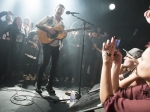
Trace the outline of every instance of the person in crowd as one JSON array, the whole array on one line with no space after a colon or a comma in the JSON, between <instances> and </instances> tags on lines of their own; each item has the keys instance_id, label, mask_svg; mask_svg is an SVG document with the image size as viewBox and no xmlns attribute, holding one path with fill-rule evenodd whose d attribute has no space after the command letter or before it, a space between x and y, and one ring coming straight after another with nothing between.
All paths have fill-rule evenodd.
<instances>
[{"instance_id":1,"label":"person in crowd","mask_svg":"<svg viewBox=\"0 0 150 112\"><path fill-rule=\"evenodd\" d=\"M85 85L89 85L89 81L90 77L89 75L90 75L88 72L88 68L89 68L92 57L92 46L93 48L91 38L93 36L87 35L90 33L86 31L85 33L84 44L83 60L83 65L82 63L83 68L82 77L82 84Z\"/></svg>"},{"instance_id":2,"label":"person in crowd","mask_svg":"<svg viewBox=\"0 0 150 112\"><path fill-rule=\"evenodd\" d=\"M68 41L67 55L68 59L67 61L68 65L68 69L66 73L66 78L65 76L64 82L68 82L70 79L71 83L74 83L78 77L80 72L79 70L80 66L81 52L80 53L81 45L81 38L82 34L81 31L77 30L78 31L72 31L69 36L70 37L66 38ZM70 29L74 29L79 28L81 27L81 23L78 21L74 21L76 22L73 22L70 28Z\"/></svg>"},{"instance_id":3,"label":"person in crowd","mask_svg":"<svg viewBox=\"0 0 150 112\"><path fill-rule=\"evenodd\" d=\"M6 36L7 35L2 35L2 33L3 29L7 27L8 25L12 24L13 20L12 15L13 17L13 13L10 11L2 11L4 12L0 12L0 38L5 38ZM5 17L5 21L4 21L1 19L4 15Z\"/></svg>"},{"instance_id":4,"label":"person in crowd","mask_svg":"<svg viewBox=\"0 0 150 112\"><path fill-rule=\"evenodd\" d=\"M150 80L150 64L149 66L150 60L149 56L150 54L150 44L147 45L148 48L144 51L142 55L138 60L138 64L136 68L134 73L131 75L130 76L130 80L127 82L131 81L132 82L140 78L144 79L146 82L146 84L136 85L138 86L133 86L125 88L119 88L119 78L120 68L122 61L122 56L120 52L118 50L116 53L115 47L116 43L115 38L112 37L111 41L109 40L106 41L108 42L103 43L102 53L103 63L101 75L100 86L100 99L103 105L106 112L111 112L109 111L115 112L119 111L124 112L135 112L133 111L140 112L146 112L150 110L149 102L150 102L149 96L150 94L150 86L149 88Z\"/></svg>"},{"instance_id":5,"label":"person in crowd","mask_svg":"<svg viewBox=\"0 0 150 112\"><path fill-rule=\"evenodd\" d=\"M41 93L42 93L41 87L42 77L45 70L49 62L51 56L52 59L50 60L52 61L51 64L52 65L50 71L50 76L48 81L48 85L47 83L46 88L49 94L55 94L55 90L52 87L54 76L56 76L57 63L59 56L59 48L61 41L62 40L55 39L55 40L48 44L43 44L43 58L44 56L43 60L43 64L41 66L39 70L37 82L36 92ZM50 33L51 34L55 34L58 32L56 32L54 27L58 26L62 26L64 29L64 24L62 20L62 17L61 17L64 12L65 8L62 4L60 4L56 7L55 11L55 15L53 16L47 16L45 17L37 23L36 22L36 27L44 31L46 31ZM68 36L66 31L62 32L64 33L64 37Z\"/></svg>"},{"instance_id":6,"label":"person in crowd","mask_svg":"<svg viewBox=\"0 0 150 112\"><path fill-rule=\"evenodd\" d=\"M131 50L127 51L124 49L122 49L126 52L126 56L124 58L124 62L121 66L120 71L119 79L122 80L130 75L136 67L138 63L134 60L140 58L143 52L143 50L141 50L138 48L132 48Z\"/></svg>"},{"instance_id":7,"label":"person in crowd","mask_svg":"<svg viewBox=\"0 0 150 112\"><path fill-rule=\"evenodd\" d=\"M36 30L32 30L29 34L26 40L27 42L25 51L26 57L26 59L25 63L26 67L24 68L26 68L26 72L27 76L26 75L26 80L35 80L36 75L38 71L38 65L39 53L41 49L41 43L39 42L37 28Z\"/></svg>"},{"instance_id":8,"label":"person in crowd","mask_svg":"<svg viewBox=\"0 0 150 112\"><path fill-rule=\"evenodd\" d=\"M24 53L25 37L26 37L24 33L22 31L22 21L21 17L17 16L18 17L15 17L12 24L7 26L3 31L2 34L6 34L6 39L4 40L10 41L10 50L7 51L9 52L8 55L9 55L5 63L8 63L7 68L8 75L12 75L12 72L15 72L17 75L19 79L23 77L23 67Z\"/></svg>"},{"instance_id":9,"label":"person in crowd","mask_svg":"<svg viewBox=\"0 0 150 112\"><path fill-rule=\"evenodd\" d=\"M96 57L96 52L93 46L92 47L91 55L90 64L88 68L88 72L90 76L90 80L91 79L93 71L95 59ZM91 45L92 43L92 39L93 37L92 34L91 30L88 34L89 37L91 41Z\"/></svg>"},{"instance_id":10,"label":"person in crowd","mask_svg":"<svg viewBox=\"0 0 150 112\"><path fill-rule=\"evenodd\" d=\"M64 79L66 83L68 80L69 71L68 73L69 69L68 70L69 65L69 58L71 57L68 56L69 48L69 44L68 46L69 41L68 38L64 38L66 39L63 39L62 44L63 45L61 49L60 48L60 52L58 64L58 66L57 70L58 68L57 77L55 77L54 81L56 82L63 81L64 83ZM66 77L66 81L65 79Z\"/></svg>"},{"instance_id":11,"label":"person in crowd","mask_svg":"<svg viewBox=\"0 0 150 112\"><path fill-rule=\"evenodd\" d=\"M24 20L23 24L23 28L26 35L28 36L28 35L32 29L33 25L32 27L31 19L28 17L27 16Z\"/></svg>"},{"instance_id":12,"label":"person in crowd","mask_svg":"<svg viewBox=\"0 0 150 112\"><path fill-rule=\"evenodd\" d=\"M132 48L131 50L127 51L124 49L122 49L126 52L126 56L124 58L124 62L125 63L121 64L120 70L119 81L120 79L119 83L119 87L123 88L127 87L132 86L143 84L146 82L144 80L140 78L136 80L133 82L127 81L130 80L130 75L134 74L136 66L138 65L137 59L140 58L143 52L144 51L137 48Z\"/></svg>"},{"instance_id":13,"label":"person in crowd","mask_svg":"<svg viewBox=\"0 0 150 112\"><path fill-rule=\"evenodd\" d=\"M100 37L101 41L101 43L106 42L109 38L110 40L110 38L109 34L106 30L103 35L100 35L101 39Z\"/></svg>"},{"instance_id":14,"label":"person in crowd","mask_svg":"<svg viewBox=\"0 0 150 112\"><path fill-rule=\"evenodd\" d=\"M101 52L102 46L101 48L102 44L100 39L100 35L99 37L98 34L97 30L93 30L92 33L92 37L93 35L92 40L92 44L96 52L96 54L95 58L93 71L92 75L92 79L90 85L92 86L98 82L100 82L95 79L98 79L98 74L100 73L101 69L102 61Z\"/></svg>"}]
</instances>

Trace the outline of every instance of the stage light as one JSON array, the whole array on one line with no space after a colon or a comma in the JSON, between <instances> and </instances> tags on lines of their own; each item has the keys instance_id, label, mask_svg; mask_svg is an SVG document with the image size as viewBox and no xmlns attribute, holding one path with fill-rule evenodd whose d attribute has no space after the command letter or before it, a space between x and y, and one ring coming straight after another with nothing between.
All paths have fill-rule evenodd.
<instances>
[{"instance_id":1,"label":"stage light","mask_svg":"<svg viewBox=\"0 0 150 112\"><path fill-rule=\"evenodd\" d=\"M115 8L115 4L110 4L109 7L110 10L114 10Z\"/></svg>"}]
</instances>

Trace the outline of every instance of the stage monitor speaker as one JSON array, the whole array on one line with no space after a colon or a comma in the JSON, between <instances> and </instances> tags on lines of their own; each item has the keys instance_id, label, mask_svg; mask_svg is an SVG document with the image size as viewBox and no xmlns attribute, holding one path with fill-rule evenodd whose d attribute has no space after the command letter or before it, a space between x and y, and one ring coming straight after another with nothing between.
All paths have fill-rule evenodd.
<instances>
[{"instance_id":1,"label":"stage monitor speaker","mask_svg":"<svg viewBox=\"0 0 150 112\"><path fill-rule=\"evenodd\" d=\"M93 111L94 112L95 109L100 108L104 108L101 106L102 107L98 107L96 106L102 102L100 102L99 93L99 84L97 84L94 86L93 87L88 93L84 95L74 104L68 109L67 108L66 112L79 112L77 111L82 112L92 112Z\"/></svg>"}]
</instances>

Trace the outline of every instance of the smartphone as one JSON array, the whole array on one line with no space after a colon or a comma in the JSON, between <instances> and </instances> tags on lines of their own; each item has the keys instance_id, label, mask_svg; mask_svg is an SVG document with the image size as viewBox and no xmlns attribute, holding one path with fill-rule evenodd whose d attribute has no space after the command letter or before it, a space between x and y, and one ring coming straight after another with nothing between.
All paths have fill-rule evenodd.
<instances>
[{"instance_id":1,"label":"smartphone","mask_svg":"<svg viewBox=\"0 0 150 112\"><path fill-rule=\"evenodd\" d=\"M119 46L121 41L121 38L114 36L116 41L116 48L117 50Z\"/></svg>"}]
</instances>

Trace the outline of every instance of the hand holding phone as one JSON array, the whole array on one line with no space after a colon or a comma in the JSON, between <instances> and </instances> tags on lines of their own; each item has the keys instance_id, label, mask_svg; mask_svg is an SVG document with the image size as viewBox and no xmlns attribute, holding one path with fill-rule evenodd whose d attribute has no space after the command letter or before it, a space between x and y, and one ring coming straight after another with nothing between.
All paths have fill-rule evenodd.
<instances>
[{"instance_id":1,"label":"hand holding phone","mask_svg":"<svg viewBox=\"0 0 150 112\"><path fill-rule=\"evenodd\" d=\"M114 36L114 37L116 41L116 48L117 50L120 44L121 38Z\"/></svg>"}]
</instances>

